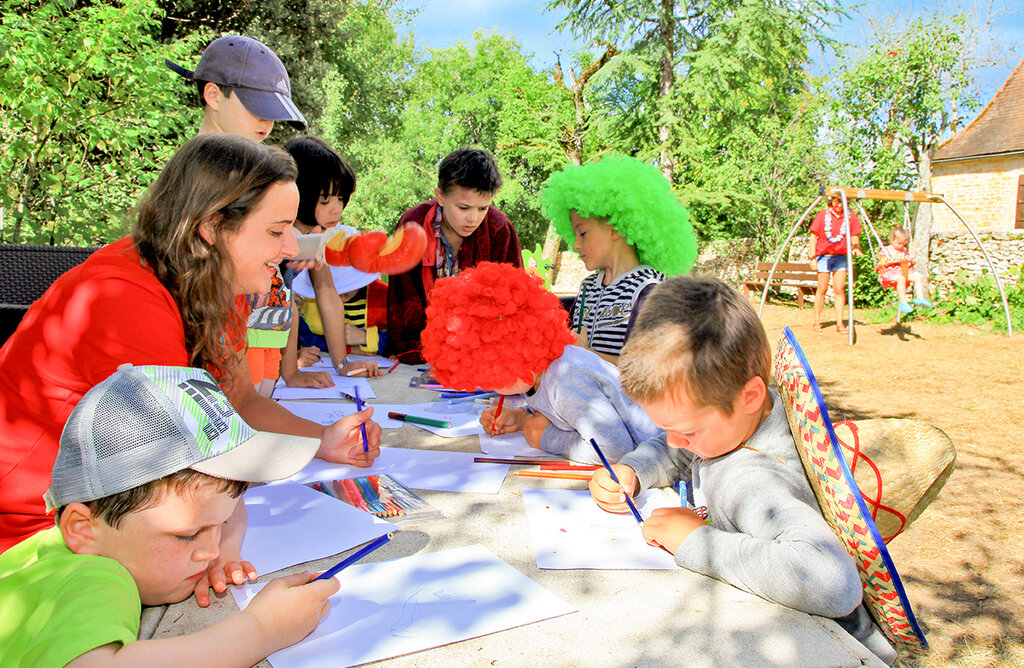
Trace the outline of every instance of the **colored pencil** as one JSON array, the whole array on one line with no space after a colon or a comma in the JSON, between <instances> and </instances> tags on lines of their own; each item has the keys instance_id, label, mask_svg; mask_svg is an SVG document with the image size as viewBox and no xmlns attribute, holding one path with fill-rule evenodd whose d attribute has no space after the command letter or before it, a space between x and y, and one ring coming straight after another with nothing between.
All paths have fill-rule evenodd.
<instances>
[{"instance_id":1,"label":"colored pencil","mask_svg":"<svg viewBox=\"0 0 1024 668\"><path fill-rule=\"evenodd\" d=\"M392 364L392 365L386 373L389 374L396 370L399 364L399 363L396 362Z\"/></svg>"},{"instance_id":2,"label":"colored pencil","mask_svg":"<svg viewBox=\"0 0 1024 668\"><path fill-rule=\"evenodd\" d=\"M541 464L541 470L547 470L551 471L558 470L583 472L592 471L602 468L600 465L579 465L568 462L554 462L550 463Z\"/></svg>"},{"instance_id":3,"label":"colored pencil","mask_svg":"<svg viewBox=\"0 0 1024 668\"><path fill-rule=\"evenodd\" d=\"M547 478L590 481L592 475L587 473L567 472L545 471L526 471L520 470L515 474L520 477Z\"/></svg>"},{"instance_id":4,"label":"colored pencil","mask_svg":"<svg viewBox=\"0 0 1024 668\"><path fill-rule=\"evenodd\" d=\"M580 299L580 306L578 311L576 327L576 331L577 333L581 331L582 327L583 316L586 296L586 283L582 287Z\"/></svg>"},{"instance_id":5,"label":"colored pencil","mask_svg":"<svg viewBox=\"0 0 1024 668\"><path fill-rule=\"evenodd\" d=\"M523 458L519 459L509 458L501 458L485 457L474 457L474 463L490 463L499 464L522 465L540 465L561 461L565 460L561 460L542 458Z\"/></svg>"},{"instance_id":6,"label":"colored pencil","mask_svg":"<svg viewBox=\"0 0 1024 668\"><path fill-rule=\"evenodd\" d=\"M598 445L595 439L591 438L590 442L601 460L603 465L614 482L622 486L610 464ZM639 525L643 527L644 523L643 519L633 502L629 494L623 491L626 502Z\"/></svg>"},{"instance_id":7,"label":"colored pencil","mask_svg":"<svg viewBox=\"0 0 1024 668\"><path fill-rule=\"evenodd\" d=\"M453 405L459 403L463 403L471 401L475 402L478 400L489 399L498 393L493 392L484 392L486 393L472 394L468 394L461 396L452 398L447 401L448 405Z\"/></svg>"},{"instance_id":8,"label":"colored pencil","mask_svg":"<svg viewBox=\"0 0 1024 668\"><path fill-rule=\"evenodd\" d=\"M499 396L495 412L491 430L492 434L496 434L496 422L502 411L505 395L503 394Z\"/></svg>"},{"instance_id":9,"label":"colored pencil","mask_svg":"<svg viewBox=\"0 0 1024 668\"><path fill-rule=\"evenodd\" d=\"M364 498L374 514L386 513L386 510L380 502L379 497L369 484L364 478L355 478L354 481L364 496Z\"/></svg>"},{"instance_id":10,"label":"colored pencil","mask_svg":"<svg viewBox=\"0 0 1024 668\"><path fill-rule=\"evenodd\" d=\"M481 396L488 393L482 390L478 390L476 391L464 391L442 392L439 396L440 398L449 399L460 398L468 396Z\"/></svg>"},{"instance_id":11,"label":"colored pencil","mask_svg":"<svg viewBox=\"0 0 1024 668\"><path fill-rule=\"evenodd\" d=\"M365 426L365 422L360 424L360 427L364 453L368 453L368 440ZM363 405L359 394L358 385L354 389L356 408L360 413L363 409Z\"/></svg>"},{"instance_id":12,"label":"colored pencil","mask_svg":"<svg viewBox=\"0 0 1024 668\"><path fill-rule=\"evenodd\" d=\"M358 561L368 554L378 549L391 540L393 534L389 533L381 536L368 544L352 555L344 559L334 566L315 578L314 580L328 579L335 576L337 573Z\"/></svg>"},{"instance_id":13,"label":"colored pencil","mask_svg":"<svg viewBox=\"0 0 1024 668\"><path fill-rule=\"evenodd\" d=\"M367 512L371 512L370 508L364 500L362 495L358 487L352 479L346 479L342 481L349 493L356 503L353 505Z\"/></svg>"},{"instance_id":14,"label":"colored pencil","mask_svg":"<svg viewBox=\"0 0 1024 668\"><path fill-rule=\"evenodd\" d=\"M366 373L368 369L362 367L353 370L346 373L346 376L352 376L357 374Z\"/></svg>"},{"instance_id":15,"label":"colored pencil","mask_svg":"<svg viewBox=\"0 0 1024 668\"><path fill-rule=\"evenodd\" d=\"M396 412L388 412L388 417L392 419L399 420L412 423L441 428L451 428L451 422L404 414Z\"/></svg>"}]
</instances>

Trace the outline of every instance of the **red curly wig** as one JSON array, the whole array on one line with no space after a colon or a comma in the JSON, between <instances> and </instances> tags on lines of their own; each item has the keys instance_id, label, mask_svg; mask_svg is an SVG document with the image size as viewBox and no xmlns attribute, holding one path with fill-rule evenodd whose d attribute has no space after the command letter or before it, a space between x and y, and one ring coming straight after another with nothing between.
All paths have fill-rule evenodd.
<instances>
[{"instance_id":1,"label":"red curly wig","mask_svg":"<svg viewBox=\"0 0 1024 668\"><path fill-rule=\"evenodd\" d=\"M422 335L422 353L441 383L458 390L486 389L491 390L509 387L520 380L533 384L535 374L544 371L575 339L568 326L568 315L555 295L545 289L540 278L510 264L484 262L456 276L438 280L431 293L426 313L427 323Z\"/></svg>"}]
</instances>

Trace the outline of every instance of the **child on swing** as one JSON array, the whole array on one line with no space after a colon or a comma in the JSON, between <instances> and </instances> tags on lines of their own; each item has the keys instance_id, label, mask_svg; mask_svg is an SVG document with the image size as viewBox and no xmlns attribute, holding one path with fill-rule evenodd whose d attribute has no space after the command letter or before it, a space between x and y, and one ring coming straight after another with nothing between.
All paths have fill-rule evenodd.
<instances>
[{"instance_id":1,"label":"child on swing","mask_svg":"<svg viewBox=\"0 0 1024 668\"><path fill-rule=\"evenodd\" d=\"M901 226L897 226L892 229L889 239L891 244L882 246L876 266L881 286L896 289L899 301L899 311L904 314L912 313L914 304L928 309L933 305L925 296L920 274L910 268L914 263L908 251L909 233ZM907 290L908 284L912 284L914 294L913 305L908 299Z\"/></svg>"}]
</instances>

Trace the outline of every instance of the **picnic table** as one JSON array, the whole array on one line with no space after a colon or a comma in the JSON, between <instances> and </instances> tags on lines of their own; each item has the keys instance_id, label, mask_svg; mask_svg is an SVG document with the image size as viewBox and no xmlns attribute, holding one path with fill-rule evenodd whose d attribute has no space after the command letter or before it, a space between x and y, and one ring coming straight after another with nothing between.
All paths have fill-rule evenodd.
<instances>
[{"instance_id":1,"label":"picnic table","mask_svg":"<svg viewBox=\"0 0 1024 668\"><path fill-rule=\"evenodd\" d=\"M586 482L516 477L513 468L497 495L416 491L445 517L401 526L389 544L366 557L363 563L397 559L415 554L480 544L546 589L577 608L578 612L372 664L391 667L455 665L606 666L883 666L881 662L831 620L798 612L753 596L714 579L684 570L543 570L538 568L530 543L521 490L533 487L586 489ZM200 630L238 611L232 596L214 597L209 608L199 608L192 597L178 604L145 610L141 637L172 637ZM384 430L381 445L447 451L479 452L477 436L446 439L407 423L399 430ZM435 400L438 393L408 386L416 369L402 364L394 373L370 380L378 398L367 403L414 403ZM261 576L259 582L302 570L323 571L338 562L339 556L333 556Z\"/></svg>"}]
</instances>

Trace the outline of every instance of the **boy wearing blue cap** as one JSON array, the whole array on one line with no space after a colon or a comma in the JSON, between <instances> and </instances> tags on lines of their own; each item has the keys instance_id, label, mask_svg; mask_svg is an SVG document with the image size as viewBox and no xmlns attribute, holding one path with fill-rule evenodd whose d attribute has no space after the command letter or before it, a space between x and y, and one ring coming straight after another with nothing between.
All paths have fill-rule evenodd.
<instances>
[{"instance_id":1,"label":"boy wearing blue cap","mask_svg":"<svg viewBox=\"0 0 1024 668\"><path fill-rule=\"evenodd\" d=\"M46 501L56 512L57 527L33 535L0 556L0 666L150 665L154 662L250 666L271 653L299 641L314 629L329 607L328 598L340 587L334 578L312 582L309 571L269 582L246 610L207 629L177 638L137 641L142 606L172 603L186 599L219 553L221 527L232 514L249 482L292 476L312 458L318 444L315 439L256 432L243 422L208 372L192 368L125 365L82 397L65 426Z\"/></svg>"},{"instance_id":2,"label":"boy wearing blue cap","mask_svg":"<svg viewBox=\"0 0 1024 668\"><path fill-rule=\"evenodd\" d=\"M306 120L291 99L290 81L285 67L274 52L256 39L235 35L228 35L212 41L204 52L195 70L191 71L167 60L165 64L184 78L195 81L204 112L199 134L217 132L242 135L261 143L269 135L275 122L287 122L298 131L307 130Z\"/></svg>"}]
</instances>

